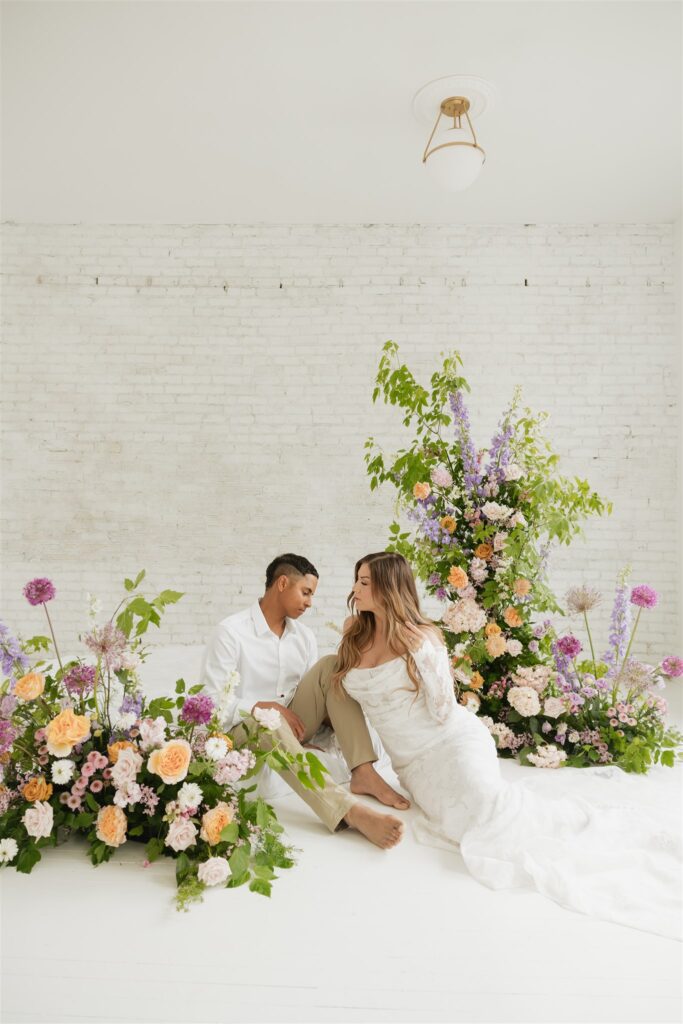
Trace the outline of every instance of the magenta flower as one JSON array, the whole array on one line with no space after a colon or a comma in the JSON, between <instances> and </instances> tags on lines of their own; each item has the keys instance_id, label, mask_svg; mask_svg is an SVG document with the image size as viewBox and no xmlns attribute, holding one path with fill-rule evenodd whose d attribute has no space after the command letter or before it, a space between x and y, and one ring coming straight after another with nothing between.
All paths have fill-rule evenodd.
<instances>
[{"instance_id":1,"label":"magenta flower","mask_svg":"<svg viewBox=\"0 0 683 1024\"><path fill-rule=\"evenodd\" d=\"M640 585L632 589L630 597L630 602L635 605L641 608L651 608L655 607L658 601L658 595L656 591L647 585Z\"/></svg>"},{"instance_id":2,"label":"magenta flower","mask_svg":"<svg viewBox=\"0 0 683 1024\"><path fill-rule=\"evenodd\" d=\"M671 678L675 678L683 676L683 659L675 656L669 656L662 661L661 667L664 674Z\"/></svg>"},{"instance_id":3,"label":"magenta flower","mask_svg":"<svg viewBox=\"0 0 683 1024\"><path fill-rule=\"evenodd\" d=\"M27 583L23 589L23 594L32 606L43 604L53 599L56 595L56 590L53 583L48 578L35 578Z\"/></svg>"},{"instance_id":4,"label":"magenta flower","mask_svg":"<svg viewBox=\"0 0 683 1024\"><path fill-rule=\"evenodd\" d=\"M557 644L558 649L568 658L574 658L582 651L582 646L579 640L571 634L565 636L558 639Z\"/></svg>"},{"instance_id":5,"label":"magenta flower","mask_svg":"<svg viewBox=\"0 0 683 1024\"><path fill-rule=\"evenodd\" d=\"M188 697L185 701L182 709L180 715L181 720L198 725L206 724L210 721L214 706L214 702L208 695L202 694Z\"/></svg>"},{"instance_id":6,"label":"magenta flower","mask_svg":"<svg viewBox=\"0 0 683 1024\"><path fill-rule=\"evenodd\" d=\"M96 669L91 666L80 664L70 669L64 676L62 681L67 690L72 694L81 695L85 694L92 690L94 685Z\"/></svg>"}]
</instances>

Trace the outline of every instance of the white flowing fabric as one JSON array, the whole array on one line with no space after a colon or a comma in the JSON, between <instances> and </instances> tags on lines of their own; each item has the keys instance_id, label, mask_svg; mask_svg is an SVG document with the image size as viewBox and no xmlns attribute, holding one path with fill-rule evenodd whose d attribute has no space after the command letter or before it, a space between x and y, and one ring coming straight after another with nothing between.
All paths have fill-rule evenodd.
<instances>
[{"instance_id":1,"label":"white flowing fabric","mask_svg":"<svg viewBox=\"0 0 683 1024\"><path fill-rule=\"evenodd\" d=\"M414 656L423 683L417 695L402 657L372 668L350 670L344 680L345 690L358 701L380 737L400 781L422 813L414 829L419 840L439 847L458 848L471 875L490 888L532 888L567 908L596 917L673 938L681 938L681 836L676 824L676 808L646 809L623 801L626 776L620 769L533 769L539 775L552 776L554 795L534 793L535 785L502 779L495 743L484 724L455 700L446 647L426 641Z\"/></svg>"}]
</instances>

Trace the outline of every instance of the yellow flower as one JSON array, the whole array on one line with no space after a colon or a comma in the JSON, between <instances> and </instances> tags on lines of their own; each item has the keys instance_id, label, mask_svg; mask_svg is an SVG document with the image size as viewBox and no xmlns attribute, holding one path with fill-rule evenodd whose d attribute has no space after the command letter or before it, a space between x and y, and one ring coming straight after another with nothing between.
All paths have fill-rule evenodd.
<instances>
[{"instance_id":1,"label":"yellow flower","mask_svg":"<svg viewBox=\"0 0 683 1024\"><path fill-rule=\"evenodd\" d=\"M229 805L224 802L219 802L215 807L205 813L202 817L202 825L200 833L200 837L210 845L217 845L221 840L221 831L226 825L230 824L233 818L233 813Z\"/></svg>"},{"instance_id":2,"label":"yellow flower","mask_svg":"<svg viewBox=\"0 0 683 1024\"><path fill-rule=\"evenodd\" d=\"M429 484L425 482L419 482L414 485L413 494L415 498L424 500L431 494L431 488Z\"/></svg>"},{"instance_id":3,"label":"yellow flower","mask_svg":"<svg viewBox=\"0 0 683 1024\"><path fill-rule=\"evenodd\" d=\"M484 560L489 560L493 554L493 549L491 545L487 543L481 543L474 549L474 555L478 558Z\"/></svg>"},{"instance_id":4,"label":"yellow flower","mask_svg":"<svg viewBox=\"0 0 683 1024\"><path fill-rule=\"evenodd\" d=\"M518 578L514 583L513 587L515 595L519 598L523 597L529 594L531 590L531 583L526 579L522 578Z\"/></svg>"},{"instance_id":5,"label":"yellow flower","mask_svg":"<svg viewBox=\"0 0 683 1024\"><path fill-rule=\"evenodd\" d=\"M46 741L49 753L56 757L68 757L74 745L84 742L90 735L91 722L87 716L76 716L72 708L66 708L55 717L46 727Z\"/></svg>"},{"instance_id":6,"label":"yellow flower","mask_svg":"<svg viewBox=\"0 0 683 1024\"><path fill-rule=\"evenodd\" d=\"M16 682L14 689L14 696L23 701L28 701L33 700L40 696L44 690L44 676L39 673L32 672L25 675Z\"/></svg>"},{"instance_id":7,"label":"yellow flower","mask_svg":"<svg viewBox=\"0 0 683 1024\"><path fill-rule=\"evenodd\" d=\"M192 754L190 745L185 739L174 739L167 742L160 748L153 751L149 757L147 766L149 771L160 776L165 784L172 784L182 781L186 777Z\"/></svg>"},{"instance_id":8,"label":"yellow flower","mask_svg":"<svg viewBox=\"0 0 683 1024\"><path fill-rule=\"evenodd\" d=\"M486 636L489 637L501 634L501 628L498 624L494 622L489 622L486 626L484 631Z\"/></svg>"},{"instance_id":9,"label":"yellow flower","mask_svg":"<svg viewBox=\"0 0 683 1024\"><path fill-rule=\"evenodd\" d=\"M448 533L453 534L456 528L457 522L452 516L448 515L440 519L440 523L441 527L447 531Z\"/></svg>"},{"instance_id":10,"label":"yellow flower","mask_svg":"<svg viewBox=\"0 0 683 1024\"><path fill-rule=\"evenodd\" d=\"M126 841L127 819L123 810L115 805L107 805L99 810L96 825L97 838L109 846L117 847Z\"/></svg>"},{"instance_id":11,"label":"yellow flower","mask_svg":"<svg viewBox=\"0 0 683 1024\"><path fill-rule=\"evenodd\" d=\"M487 651L492 658L498 657L504 653L506 649L506 641L502 636L496 635L491 635L486 641L486 647Z\"/></svg>"},{"instance_id":12,"label":"yellow flower","mask_svg":"<svg viewBox=\"0 0 683 1024\"><path fill-rule=\"evenodd\" d=\"M469 685L471 689L478 690L483 686L484 682L483 676L477 671L474 671L469 681Z\"/></svg>"},{"instance_id":13,"label":"yellow flower","mask_svg":"<svg viewBox=\"0 0 683 1024\"><path fill-rule=\"evenodd\" d=\"M46 782L45 778L41 775L30 779L23 787L21 791L24 799L30 802L49 800L52 795L53 789L52 784Z\"/></svg>"},{"instance_id":14,"label":"yellow flower","mask_svg":"<svg viewBox=\"0 0 683 1024\"><path fill-rule=\"evenodd\" d=\"M469 581L467 575L463 569L457 566L453 566L450 571L448 577L448 581L454 588L459 589L466 587Z\"/></svg>"},{"instance_id":15,"label":"yellow flower","mask_svg":"<svg viewBox=\"0 0 683 1024\"><path fill-rule=\"evenodd\" d=\"M510 606L505 609L503 617L507 625L513 628L521 626L523 621L517 610L514 607Z\"/></svg>"}]
</instances>

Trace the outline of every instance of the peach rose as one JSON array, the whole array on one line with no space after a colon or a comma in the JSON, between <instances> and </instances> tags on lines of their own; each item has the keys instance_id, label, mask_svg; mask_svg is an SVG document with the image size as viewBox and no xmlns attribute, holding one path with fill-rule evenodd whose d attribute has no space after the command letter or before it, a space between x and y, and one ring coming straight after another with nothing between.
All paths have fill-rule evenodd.
<instances>
[{"instance_id":1,"label":"peach rose","mask_svg":"<svg viewBox=\"0 0 683 1024\"><path fill-rule=\"evenodd\" d=\"M13 692L14 696L23 701L27 701L34 700L42 694L44 690L44 677L41 673L32 672L25 675L16 682Z\"/></svg>"},{"instance_id":2,"label":"peach rose","mask_svg":"<svg viewBox=\"0 0 683 1024\"><path fill-rule=\"evenodd\" d=\"M466 572L461 568L457 566L453 566L449 572L448 579L449 584L457 589L461 589L467 586L469 581Z\"/></svg>"},{"instance_id":3,"label":"peach rose","mask_svg":"<svg viewBox=\"0 0 683 1024\"><path fill-rule=\"evenodd\" d=\"M506 649L506 641L502 636L496 635L491 635L486 641L486 647L487 651L492 658L498 657L504 653Z\"/></svg>"},{"instance_id":4,"label":"peach rose","mask_svg":"<svg viewBox=\"0 0 683 1024\"><path fill-rule=\"evenodd\" d=\"M173 784L181 781L186 778L192 754L190 745L185 739L174 739L167 742L160 748L153 751L149 757L147 766L149 771L160 776L165 784Z\"/></svg>"},{"instance_id":5,"label":"peach rose","mask_svg":"<svg viewBox=\"0 0 683 1024\"><path fill-rule=\"evenodd\" d=\"M529 580L522 578L518 578L514 583L513 587L515 595L518 597L523 597L529 594L531 590L531 584Z\"/></svg>"},{"instance_id":6,"label":"peach rose","mask_svg":"<svg viewBox=\"0 0 683 1024\"><path fill-rule=\"evenodd\" d=\"M501 634L501 627L499 627L497 623L493 622L489 622L486 626L484 631L486 636L489 637Z\"/></svg>"},{"instance_id":7,"label":"peach rose","mask_svg":"<svg viewBox=\"0 0 683 1024\"><path fill-rule=\"evenodd\" d=\"M469 683L470 688L477 690L483 686L484 682L483 676L479 672L475 671L470 678Z\"/></svg>"},{"instance_id":8,"label":"peach rose","mask_svg":"<svg viewBox=\"0 0 683 1024\"><path fill-rule=\"evenodd\" d=\"M475 548L474 553L475 556L483 560L489 560L493 554L493 549L491 545L487 543L481 543Z\"/></svg>"},{"instance_id":9,"label":"peach rose","mask_svg":"<svg viewBox=\"0 0 683 1024\"><path fill-rule=\"evenodd\" d=\"M226 825L230 824L233 818L233 813L229 805L224 802L219 802L215 807L205 813L202 817L202 825L200 833L200 838L212 845L216 845L221 841L220 836L222 830Z\"/></svg>"},{"instance_id":10,"label":"peach rose","mask_svg":"<svg viewBox=\"0 0 683 1024\"><path fill-rule=\"evenodd\" d=\"M513 628L521 626L523 621L517 610L514 607L510 606L505 609L503 617L507 625Z\"/></svg>"},{"instance_id":11,"label":"peach rose","mask_svg":"<svg viewBox=\"0 0 683 1024\"><path fill-rule=\"evenodd\" d=\"M41 775L30 779L23 787L21 791L25 800L32 802L49 800L53 791L53 786L46 782L45 778Z\"/></svg>"},{"instance_id":12,"label":"peach rose","mask_svg":"<svg viewBox=\"0 0 683 1024\"><path fill-rule=\"evenodd\" d=\"M447 515L439 520L441 527L447 531L448 533L453 534L456 528L457 524L453 516Z\"/></svg>"},{"instance_id":13,"label":"peach rose","mask_svg":"<svg viewBox=\"0 0 683 1024\"><path fill-rule=\"evenodd\" d=\"M116 764L121 751L125 749L137 750L135 744L127 740L121 740L107 746L109 758L112 764Z\"/></svg>"},{"instance_id":14,"label":"peach rose","mask_svg":"<svg viewBox=\"0 0 683 1024\"><path fill-rule=\"evenodd\" d=\"M431 488L429 484L425 482L419 482L414 485L413 494L415 498L424 500L431 494Z\"/></svg>"},{"instance_id":15,"label":"peach rose","mask_svg":"<svg viewBox=\"0 0 683 1024\"><path fill-rule=\"evenodd\" d=\"M126 842L127 820L125 813L121 808L115 805L107 805L99 810L96 825L96 833L98 838L108 846L117 847Z\"/></svg>"},{"instance_id":16,"label":"peach rose","mask_svg":"<svg viewBox=\"0 0 683 1024\"><path fill-rule=\"evenodd\" d=\"M46 743L50 754L56 757L68 757L72 750L74 745L84 742L90 735L91 722L87 716L76 716L72 708L66 708L55 717L46 727Z\"/></svg>"}]
</instances>

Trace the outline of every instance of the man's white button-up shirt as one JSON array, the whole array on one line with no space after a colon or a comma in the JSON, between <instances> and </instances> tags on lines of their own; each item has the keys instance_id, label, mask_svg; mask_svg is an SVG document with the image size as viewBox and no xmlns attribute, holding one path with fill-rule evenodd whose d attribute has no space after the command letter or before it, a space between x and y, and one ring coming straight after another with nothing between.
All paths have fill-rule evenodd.
<instances>
[{"instance_id":1,"label":"man's white button-up shirt","mask_svg":"<svg viewBox=\"0 0 683 1024\"><path fill-rule=\"evenodd\" d=\"M255 703L262 701L275 701L287 705L291 700L302 675L318 661L317 644L312 630L296 620L286 618L283 635L279 637L271 631L257 600L251 607L226 618L218 624L207 645L202 662L201 679L205 690L214 700L218 701L232 672L238 671L240 679L232 694L232 699L223 716L223 727L229 728L241 720L240 711L250 711Z\"/></svg>"}]
</instances>

